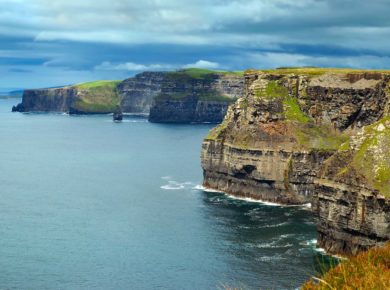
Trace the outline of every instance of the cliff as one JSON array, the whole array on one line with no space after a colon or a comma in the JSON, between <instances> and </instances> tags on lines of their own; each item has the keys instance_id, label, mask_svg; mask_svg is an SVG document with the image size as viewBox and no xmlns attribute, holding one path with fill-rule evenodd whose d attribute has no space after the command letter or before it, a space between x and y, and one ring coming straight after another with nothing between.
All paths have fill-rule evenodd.
<instances>
[{"instance_id":1,"label":"cliff","mask_svg":"<svg viewBox=\"0 0 390 290\"><path fill-rule=\"evenodd\" d=\"M212 130L203 143L201 157L204 174L204 186L223 191L233 195L290 204L312 203L314 211L318 217L318 226L319 234L318 245L333 253L352 253L390 239L390 222L388 203L390 161L383 156L390 156L390 150L388 141L361 142L363 149L370 148L368 152L382 152L380 160L372 158L359 167L357 161L351 163L349 159L336 163L344 153L343 149L350 143L349 158L359 158L361 150L355 146L357 138L371 140L367 134L374 130L369 126L380 126L387 133L387 119L383 119L389 112L389 86L390 74L383 72L313 69L286 69L269 71L248 71L245 76L245 96L231 106L222 124ZM336 164L350 164L355 164L349 168L336 169ZM373 177L371 172L377 172L382 178ZM330 172L343 172L335 178ZM354 179L353 173L359 172L359 179ZM376 151L373 144L378 144Z\"/></svg>"},{"instance_id":2,"label":"cliff","mask_svg":"<svg viewBox=\"0 0 390 290\"><path fill-rule=\"evenodd\" d=\"M154 122L179 123L196 123L207 122L218 123L222 121L226 113L228 106L243 94L244 78L240 73L218 72L206 70L194 69L189 69L175 72L167 73L163 80L161 87L161 92L154 98L152 106L150 110L149 121Z\"/></svg>"},{"instance_id":3,"label":"cliff","mask_svg":"<svg viewBox=\"0 0 390 290\"><path fill-rule=\"evenodd\" d=\"M140 113L149 114L150 108L153 100L161 91L161 86L164 78L167 73L165 72L145 72L136 75L135 77L127 79L122 82L118 85L118 93L121 100L120 105L123 113Z\"/></svg>"},{"instance_id":4,"label":"cliff","mask_svg":"<svg viewBox=\"0 0 390 290\"><path fill-rule=\"evenodd\" d=\"M150 121L155 122L180 122L184 123L199 122L221 122L226 112L228 105L243 94L244 77L239 73L218 72L200 69L188 69L174 72L144 72L123 81L100 81L58 88L26 90L23 95L22 103L14 107L12 111L29 112L65 112L75 114L113 113L120 110L124 113L138 113L147 114L151 112Z\"/></svg>"},{"instance_id":5,"label":"cliff","mask_svg":"<svg viewBox=\"0 0 390 290\"><path fill-rule=\"evenodd\" d=\"M59 88L40 89L32 90L25 90L22 99L22 103L13 108L12 111L27 112L64 112L76 114L86 114L109 113L114 112L118 107L120 101L117 90L118 81L97 81L95 82L85 83L72 86L68 86Z\"/></svg>"}]
</instances>

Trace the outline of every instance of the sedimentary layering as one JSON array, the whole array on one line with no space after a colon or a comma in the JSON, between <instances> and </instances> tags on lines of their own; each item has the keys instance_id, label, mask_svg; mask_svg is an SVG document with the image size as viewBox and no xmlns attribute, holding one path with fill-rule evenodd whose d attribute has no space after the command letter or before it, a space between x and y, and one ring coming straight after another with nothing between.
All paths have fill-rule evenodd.
<instances>
[{"instance_id":1,"label":"sedimentary layering","mask_svg":"<svg viewBox=\"0 0 390 290\"><path fill-rule=\"evenodd\" d=\"M226 113L229 104L230 104L243 95L244 81L243 75L239 73L216 72L205 70L192 70L173 72L166 74L161 87L161 92L154 100L150 112L149 121L154 122L185 123L212 122L217 123L222 121Z\"/></svg>"},{"instance_id":2,"label":"sedimentary layering","mask_svg":"<svg viewBox=\"0 0 390 290\"><path fill-rule=\"evenodd\" d=\"M269 71L248 71L245 77L245 96L230 107L222 124L213 129L204 141L201 156L204 173L204 186L223 191L234 195L291 204L312 203L313 212L317 214L319 236L318 245L333 253L351 253L382 243L390 238L390 214L389 210L390 182L389 99L389 86L390 74L383 72L367 72L347 70L305 69L285 69Z\"/></svg>"},{"instance_id":3,"label":"sedimentary layering","mask_svg":"<svg viewBox=\"0 0 390 290\"><path fill-rule=\"evenodd\" d=\"M97 81L95 82L85 83L77 85L58 88L41 89L29 90L25 90L23 94L22 103L19 104L12 109L13 111L26 112L63 112L75 114L89 114L110 113L115 112L118 108L120 100L117 90L117 87L120 81Z\"/></svg>"},{"instance_id":4,"label":"sedimentary layering","mask_svg":"<svg viewBox=\"0 0 390 290\"><path fill-rule=\"evenodd\" d=\"M219 72L197 69L187 69L174 72L145 72L123 81L100 81L58 88L26 90L23 95L22 103L14 107L12 111L29 112L65 112L75 114L86 114L113 113L119 110L124 113L140 113L147 114L151 113L150 118L151 122L174 122L178 123L203 122L221 122L227 110L228 105L243 94L244 76L239 73Z\"/></svg>"},{"instance_id":5,"label":"sedimentary layering","mask_svg":"<svg viewBox=\"0 0 390 290\"><path fill-rule=\"evenodd\" d=\"M161 86L166 73L162 72L145 72L139 74L132 78L127 79L122 82L118 85L118 93L121 100L120 105L122 112L129 113L140 113L149 114L150 108L153 100L161 91Z\"/></svg>"}]
</instances>

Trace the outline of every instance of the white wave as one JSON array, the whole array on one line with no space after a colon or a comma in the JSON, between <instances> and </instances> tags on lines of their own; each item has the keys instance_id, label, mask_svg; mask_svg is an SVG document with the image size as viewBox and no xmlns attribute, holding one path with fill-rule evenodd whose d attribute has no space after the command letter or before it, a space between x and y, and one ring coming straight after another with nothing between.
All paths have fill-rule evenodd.
<instances>
[{"instance_id":1,"label":"white wave","mask_svg":"<svg viewBox=\"0 0 390 290\"><path fill-rule=\"evenodd\" d=\"M177 190L184 189L185 187L184 185L175 181L170 180L169 182L168 180L168 184L164 185L163 184L160 188L162 189L169 190Z\"/></svg>"},{"instance_id":2,"label":"white wave","mask_svg":"<svg viewBox=\"0 0 390 290\"><path fill-rule=\"evenodd\" d=\"M174 190L187 189L192 188L193 184L193 183L188 181L184 182L179 182L172 180L168 180L172 178L169 176L165 176L160 178L168 181L168 184L167 184L160 186L161 189L170 190Z\"/></svg>"},{"instance_id":3,"label":"white wave","mask_svg":"<svg viewBox=\"0 0 390 290\"><path fill-rule=\"evenodd\" d=\"M271 228L280 227L286 225L290 224L288 223L290 222L280 222L282 223L273 224L269 224L262 226L259 227L261 228Z\"/></svg>"},{"instance_id":4,"label":"white wave","mask_svg":"<svg viewBox=\"0 0 390 290\"><path fill-rule=\"evenodd\" d=\"M305 209L311 208L311 204L310 203L297 205L289 205L273 202L265 201L263 200L246 197L241 197L229 194L221 190L217 190L205 187L202 185L196 185L193 189L197 190L201 190L206 192L217 193L221 193L232 199L244 201L252 203L258 203L269 206L288 207L297 207Z\"/></svg>"}]
</instances>

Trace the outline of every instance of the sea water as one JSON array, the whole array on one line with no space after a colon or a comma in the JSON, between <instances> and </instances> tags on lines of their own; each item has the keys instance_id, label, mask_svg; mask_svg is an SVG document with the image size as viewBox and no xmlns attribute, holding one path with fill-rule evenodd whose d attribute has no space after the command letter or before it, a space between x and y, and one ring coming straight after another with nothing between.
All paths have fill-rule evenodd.
<instances>
[{"instance_id":1,"label":"sea water","mask_svg":"<svg viewBox=\"0 0 390 290\"><path fill-rule=\"evenodd\" d=\"M235 199L216 192L206 192L199 186L202 182L202 170L200 166L200 152L202 139L214 125L179 125L153 124L141 117L128 117L121 123L113 123L110 115L94 116L70 116L62 114L32 114L10 113L11 106L21 100L7 99L0 102L0 289L220 289L238 287L245 289L295 289L315 273L323 257L315 249L316 232L313 218L308 208L276 206Z\"/></svg>"}]
</instances>

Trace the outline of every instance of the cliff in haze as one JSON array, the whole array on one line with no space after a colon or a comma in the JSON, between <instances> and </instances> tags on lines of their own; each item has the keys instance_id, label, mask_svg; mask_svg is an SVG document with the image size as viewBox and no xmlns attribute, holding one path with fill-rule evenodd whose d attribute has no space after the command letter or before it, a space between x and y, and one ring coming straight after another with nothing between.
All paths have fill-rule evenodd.
<instances>
[{"instance_id":1,"label":"cliff in haze","mask_svg":"<svg viewBox=\"0 0 390 290\"><path fill-rule=\"evenodd\" d=\"M203 143L201 156L204 173L204 185L233 195L290 204L312 203L313 212L318 216L318 245L333 253L353 253L384 242L390 238L390 217L389 204L390 190L389 101L389 90L390 73L385 72L314 69L283 69L268 71L248 71L245 76L245 95L230 107L222 124L212 130Z\"/></svg>"},{"instance_id":2,"label":"cliff in haze","mask_svg":"<svg viewBox=\"0 0 390 290\"><path fill-rule=\"evenodd\" d=\"M230 104L243 95L244 82L244 78L241 73L225 72L219 72L197 69L190 69L175 72L167 73L161 85L161 92L154 99L150 112L149 121L154 122L179 123L194 123L207 122L218 123L222 121Z\"/></svg>"},{"instance_id":3,"label":"cliff in haze","mask_svg":"<svg viewBox=\"0 0 390 290\"><path fill-rule=\"evenodd\" d=\"M97 82L92 82L58 88L26 90L23 92L22 103L13 108L13 111L26 112L63 112L77 114L87 114L110 113L118 109L120 99L117 91L117 87L120 81L95 81Z\"/></svg>"},{"instance_id":4,"label":"cliff in haze","mask_svg":"<svg viewBox=\"0 0 390 290\"><path fill-rule=\"evenodd\" d=\"M126 113L136 113L149 114L152 122L178 122L182 123L201 122L221 122L227 110L228 105L243 94L244 76L239 73L219 72L200 69L187 69L174 72L144 72L123 81L99 81L57 88L26 90L23 95L22 103L13 108L13 111L26 112L64 112L74 114L84 114L113 113L119 111Z\"/></svg>"}]
</instances>

